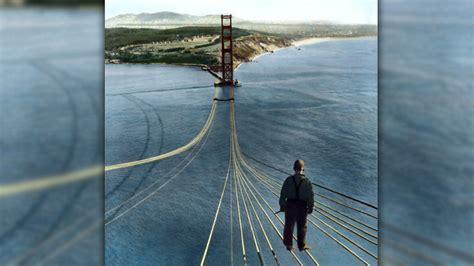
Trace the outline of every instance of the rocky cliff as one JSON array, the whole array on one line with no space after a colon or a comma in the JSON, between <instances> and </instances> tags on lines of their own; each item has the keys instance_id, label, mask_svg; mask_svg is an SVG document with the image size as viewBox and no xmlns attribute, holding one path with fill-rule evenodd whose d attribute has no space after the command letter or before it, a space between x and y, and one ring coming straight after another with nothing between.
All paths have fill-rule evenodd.
<instances>
[{"instance_id":1,"label":"rocky cliff","mask_svg":"<svg viewBox=\"0 0 474 266\"><path fill-rule=\"evenodd\" d=\"M246 36L239 38L234 41L234 66L237 67L240 63L251 61L255 57L260 54L267 52L272 52L279 48L287 47L291 45L291 40L283 38L256 34L254 35Z\"/></svg>"}]
</instances>

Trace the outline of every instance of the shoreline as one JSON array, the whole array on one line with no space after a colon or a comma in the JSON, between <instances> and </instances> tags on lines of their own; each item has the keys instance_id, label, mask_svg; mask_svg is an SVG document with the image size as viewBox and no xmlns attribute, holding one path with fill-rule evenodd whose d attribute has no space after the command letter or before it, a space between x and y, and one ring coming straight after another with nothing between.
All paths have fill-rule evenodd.
<instances>
[{"instance_id":1,"label":"shoreline","mask_svg":"<svg viewBox=\"0 0 474 266\"><path fill-rule=\"evenodd\" d=\"M315 37L307 38L296 40L292 42L292 46L298 47L301 46L319 43L331 41L346 40L358 39L371 38L376 38L379 36L377 35L366 35L368 36L340 37Z\"/></svg>"},{"instance_id":2,"label":"shoreline","mask_svg":"<svg viewBox=\"0 0 474 266\"><path fill-rule=\"evenodd\" d=\"M314 44L331 41L346 40L356 39L373 38L377 38L377 35L367 35L367 36L345 37L313 37L301 39L296 40L292 41L290 46L282 47L276 49L271 51L267 51L256 55L250 58L248 62L243 62L237 65L237 67L233 70L237 70L237 69L241 64L253 62L260 57L280 50L285 49L292 47L297 47L309 45Z\"/></svg>"},{"instance_id":3,"label":"shoreline","mask_svg":"<svg viewBox=\"0 0 474 266\"><path fill-rule=\"evenodd\" d=\"M334 38L328 37L311 37L313 38L308 38L304 39L296 40L292 42L292 46L297 47L308 45L325 42L334 40Z\"/></svg>"},{"instance_id":4,"label":"shoreline","mask_svg":"<svg viewBox=\"0 0 474 266\"><path fill-rule=\"evenodd\" d=\"M345 40L357 39L372 38L377 38L379 35L369 35L365 36L343 37L313 37L295 40L291 41L291 45L277 48L273 50L263 52L250 57L246 61L242 61L238 62L234 68L234 71L238 70L241 64L255 62L255 60L265 55L273 53L280 50L285 49L292 47L299 47L314 44L332 41ZM121 63L123 62L118 63L106 62L105 65L135 64L150 65L154 64L167 65L183 66L190 67L198 67L200 68L206 65L201 64L183 63Z\"/></svg>"}]
</instances>

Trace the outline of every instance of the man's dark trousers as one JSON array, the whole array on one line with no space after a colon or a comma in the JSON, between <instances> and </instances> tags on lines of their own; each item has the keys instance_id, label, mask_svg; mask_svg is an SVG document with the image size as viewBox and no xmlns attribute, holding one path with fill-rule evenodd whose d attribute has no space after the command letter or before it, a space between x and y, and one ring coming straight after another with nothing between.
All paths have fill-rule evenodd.
<instances>
[{"instance_id":1,"label":"man's dark trousers","mask_svg":"<svg viewBox=\"0 0 474 266\"><path fill-rule=\"evenodd\" d=\"M305 240L307 228L307 207L305 201L287 201L285 207L285 218L284 237L283 242L285 246L292 246L292 238L295 222L297 226L297 232L298 248L301 249L305 246Z\"/></svg>"}]
</instances>

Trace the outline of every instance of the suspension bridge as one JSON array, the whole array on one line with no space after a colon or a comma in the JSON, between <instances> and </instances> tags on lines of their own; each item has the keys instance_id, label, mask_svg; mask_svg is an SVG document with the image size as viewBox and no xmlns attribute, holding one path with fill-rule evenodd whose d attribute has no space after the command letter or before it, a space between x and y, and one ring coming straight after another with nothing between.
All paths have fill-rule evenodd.
<instances>
[{"instance_id":1,"label":"suspension bridge","mask_svg":"<svg viewBox=\"0 0 474 266\"><path fill-rule=\"evenodd\" d=\"M230 263L257 264L286 264L288 255L296 265L312 264L319 265L318 254L322 251L317 248L298 254L293 251L280 251L281 244L284 221L276 212L275 204L278 200L279 192L283 180L267 173L267 169L276 170L285 175L289 174L269 164L244 154L241 150L238 140L234 91L232 52L232 15L222 15L221 20L221 66L205 69L218 78L208 116L200 131L186 144L168 152L138 160L106 166L105 171L112 171L157 162L191 150L174 168L165 175L167 182L160 178L123 201L106 210L105 221L106 228L124 219L155 196L184 171L197 157L208 142L213 128L221 126L216 124L223 123L229 125L228 146L228 160L227 171L222 177L223 182L206 242L203 248L200 265L216 263L207 257L212 250L212 243L217 240L216 229L219 218L223 219L222 208L228 208L225 220L229 220L228 228L231 238L231 251L225 253L230 255ZM377 207L371 204L340 193L333 189L314 183L317 198L314 212L308 219L309 224L361 264L368 265L377 261L378 230L377 225ZM215 120L219 109L227 109L228 117ZM202 234L207 235L207 231L201 231ZM220 69L221 75L215 73ZM161 203L167 205L166 199ZM113 240L109 245L114 245ZM323 190L328 193L319 192ZM229 200L225 201L227 195Z\"/></svg>"},{"instance_id":2,"label":"suspension bridge","mask_svg":"<svg viewBox=\"0 0 474 266\"><path fill-rule=\"evenodd\" d=\"M318 235L310 234L309 242L313 249L306 253L290 253L281 247L281 217L273 213L277 207L275 197L286 173L280 160L264 160L253 150L241 149L237 136L237 125L241 136L245 134L245 124L238 124L235 117L243 117L246 106L212 100L209 116L196 136L184 146L161 153L162 148L150 151L154 156L105 166L107 183L118 177L113 173L124 172L146 166L154 167L158 161L164 173L154 175L151 184L132 184L137 189L115 192L128 195L106 208L107 251L108 261L113 261L113 256L137 264L151 257L170 263L175 262L173 256L185 258L184 262L209 265L224 262L235 264L334 264L338 258L324 243L334 243L334 248L353 259L354 264L377 263L378 229L377 206L340 192L336 188L314 183L317 200L309 225ZM46 171L53 174L38 175L37 171L14 175L10 172L5 173L0 188L0 197L9 217L2 222L1 249L6 251L1 260L5 265L23 265L33 261L38 264L82 262L85 254L93 263L102 256L102 215L97 208L104 192L96 187L101 187L104 168L103 164L70 163L83 158L86 139L74 138L70 149L76 156L67 156L68 149L64 149L65 163L56 171ZM436 242L385 221L383 227L385 236L383 244L398 253L383 255L384 262L401 265L407 262L402 257L413 258L434 265L444 265L433 253L470 263L474 261L472 255L451 248L445 243ZM76 78L77 70L60 71L60 64L47 66L42 72L49 74L51 81L37 74L45 88L59 88L74 96L70 103L71 113L82 113L96 109L99 115L100 104L95 108L86 104L100 103L100 97L81 100L92 95L87 89L100 87L90 79L102 71L89 68L96 63L95 56L78 74L85 79ZM193 181L193 175L215 185L216 190L197 187L208 199L200 201L190 194L177 204L167 198L183 189L173 183L182 180ZM15 71L4 93L26 88L31 98L45 92L31 86L24 77L24 71ZM29 49L46 53L41 55L28 53L22 55L31 61L42 60L40 64L32 64L38 71L45 68L45 61L59 59L50 54L48 49ZM22 159L20 166L32 162L24 158L39 160L45 165L58 158L51 156L15 156L21 149L8 150L9 157ZM200 164L199 157L220 158L218 165L225 167L225 172L207 164L216 173L210 173L195 167ZM209 219L198 218L187 205L197 206L201 204L209 207ZM49 128L48 134L62 140L69 133L63 130L67 125L60 123L55 127ZM17 65L17 53L6 53L5 70ZM182 222L181 233L172 232L179 241L172 242L165 230L170 230L177 222ZM47 109L63 118L67 115L62 104L54 103ZM14 31L15 38L25 38L26 34L36 37L45 32L32 28L23 34ZM73 132L87 128L82 120L75 116L69 121L75 124ZM11 108L4 108L18 113L18 98L8 96ZM123 184L140 179L139 173L133 172ZM185 242L195 228L201 238ZM158 227L153 227L161 216L169 216L166 223L161 222ZM141 228L145 233L132 238L130 232ZM141 255L127 258L127 248ZM216 137L223 137L229 144L215 143ZM122 240L125 249L115 250L109 246L119 245ZM84 61L84 54L72 54L69 58L79 57ZM218 147L224 151L213 156L216 150L209 146ZM150 244L150 239L159 240L161 245ZM89 42L99 53L100 45ZM151 209L147 205L154 200L156 204ZM37 42L28 42L30 46L41 45ZM171 88L170 90L181 91L187 88ZM16 140L23 142L22 135L18 135ZM38 143L44 135L36 135ZM8 18L22 17L15 13ZM88 40L100 39L87 35ZM166 210L168 205L172 205L173 211ZM83 27L96 28L86 23ZM174 249L173 244L183 242ZM77 34L70 39L76 42ZM138 97L129 100L140 102ZM36 113L44 116L45 110ZM169 226L160 231L165 223ZM169 161L171 166L161 164ZM98 124L103 121L97 116ZM87 135L95 134L86 130ZM8 129L13 124L6 123ZM97 20L88 18L91 23Z\"/></svg>"},{"instance_id":3,"label":"suspension bridge","mask_svg":"<svg viewBox=\"0 0 474 266\"><path fill-rule=\"evenodd\" d=\"M122 220L127 223L134 223L126 216L155 196L186 169L195 159L210 140L213 128L218 127L216 119L219 109L228 114L229 136L228 166L226 172L219 182L223 182L220 191L218 201L210 205L216 205L209 232L199 232L208 236L202 247L201 265L213 264L208 255L216 238L216 226L219 218L234 222L229 224L230 235L237 229L236 235L239 240L230 255L235 263L239 261L245 264L282 264L281 259L290 256L296 265L310 264L319 265L318 254L325 251L319 249L318 244L309 239L309 245L314 244L315 248L300 254L292 251L276 251L275 246L280 248L284 221L276 212L279 193L283 180L268 171L280 172L279 177L288 174L272 165L244 154L239 145L236 121L235 101L221 102L215 99L222 95L234 96L233 87L223 88L216 87L208 117L199 133L188 143L170 152L140 160L108 166L106 171L113 171L166 159L190 150L187 154L168 174L152 183L124 201L107 210L105 217L106 233L108 227ZM326 241L332 241L361 264L367 265L376 263L377 259L378 232L377 225L377 207L361 200L340 193L333 189L314 183L316 193L315 210L308 218L308 224L325 236ZM229 209L225 214L229 217L224 218L222 212L224 206ZM168 204L165 200L160 202L164 205ZM229 197L227 204L223 202ZM269 255L272 259L268 260Z\"/></svg>"}]
</instances>

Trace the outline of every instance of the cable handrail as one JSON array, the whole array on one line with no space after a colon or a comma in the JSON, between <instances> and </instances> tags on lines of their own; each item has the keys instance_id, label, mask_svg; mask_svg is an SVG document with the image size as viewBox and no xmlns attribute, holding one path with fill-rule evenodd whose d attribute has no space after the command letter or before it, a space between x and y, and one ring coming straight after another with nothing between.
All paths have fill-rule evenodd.
<instances>
[{"instance_id":1,"label":"cable handrail","mask_svg":"<svg viewBox=\"0 0 474 266\"><path fill-rule=\"evenodd\" d=\"M342 193L327 187L314 182L310 182L315 186L321 188L341 196L352 200L369 207L378 210L378 207L372 204L358 199L348 195L346 195ZM275 170L282 173L289 175L291 175L292 174L285 171L261 161L250 156L244 152L242 152L242 154L251 159L259 163ZM282 179L277 178L280 180Z\"/></svg>"},{"instance_id":2,"label":"cable handrail","mask_svg":"<svg viewBox=\"0 0 474 266\"><path fill-rule=\"evenodd\" d=\"M313 221L310 219L307 220L329 237L335 241L350 253L366 265L369 265L368 262L358 255L352 250L340 241L335 238L322 228ZM364 248L359 245L354 243L353 240L348 240L346 236L344 236L344 238L371 256L374 257L374 255L369 252ZM264 186L265 187L277 197L277 193L267 186L269 185L264 183L256 176L259 176L254 173L254 177L256 177ZM335 232L339 235L344 235L339 232ZM332 230L336 231L338 231L333 228L331 228ZM250 171L251 171L249 167L248 169ZM255 171L255 169L252 170ZM377 259L376 256L375 259Z\"/></svg>"},{"instance_id":3,"label":"cable handrail","mask_svg":"<svg viewBox=\"0 0 474 266\"><path fill-rule=\"evenodd\" d=\"M269 216L267 212L262 205L255 195L255 194L250 188L244 179L244 184L251 193L252 197L253 197L260 208L276 233L280 238L282 241L283 239L283 237L280 232L277 228L276 226ZM294 252L294 251L291 250L290 252L294 258L300 266L304 264L301 261ZM261 197L262 197L260 194L258 195Z\"/></svg>"},{"instance_id":4,"label":"cable handrail","mask_svg":"<svg viewBox=\"0 0 474 266\"><path fill-rule=\"evenodd\" d=\"M269 180L271 180L269 177L262 173L258 173L259 171L255 169L251 166L246 163L244 158L240 158L241 162L260 182L273 194L278 197L278 191L274 191L275 187L273 187L271 183L267 183L261 178L265 177ZM348 238L343 234L334 228L330 226L315 216L311 215L319 221L324 224L337 233L337 234L353 244L366 253L370 256L377 260L378 257L359 244ZM308 221L318 228L324 233L335 241L357 258L361 260L365 265L369 264L345 245L341 242L333 237L328 232L324 230L313 221L310 219ZM274 179L273 182L277 182Z\"/></svg>"},{"instance_id":5,"label":"cable handrail","mask_svg":"<svg viewBox=\"0 0 474 266\"><path fill-rule=\"evenodd\" d=\"M311 216L318 220L321 223L332 230L337 234L367 254L377 260L377 256L369 251L365 248L339 231L334 228L317 217L315 215L311 214ZM259 177L261 178L257 178L264 186L265 187L273 194L278 197L278 193L267 184L263 183L261 179L263 176ZM313 220L309 219L307 220L314 225L319 228L320 227L316 225ZM378 244L374 243L372 243L376 245ZM254 176L257 177L257 175Z\"/></svg>"},{"instance_id":6,"label":"cable handrail","mask_svg":"<svg viewBox=\"0 0 474 266\"><path fill-rule=\"evenodd\" d=\"M339 221L357 230L362 233L375 239L378 239L378 236L364 229L363 229L356 225L349 222L334 215L332 215L326 211L321 209L315 208L314 210L321 215L337 223L336 221ZM372 242L375 244L377 244L377 242ZM370 240L367 241L371 242Z\"/></svg>"},{"instance_id":7,"label":"cable handrail","mask_svg":"<svg viewBox=\"0 0 474 266\"><path fill-rule=\"evenodd\" d=\"M359 221L354 218L342 213L339 211L332 208L317 200L315 200L315 202L325 206L334 211L364 226L373 230L378 231L378 230L370 226ZM373 218L378 219L378 218L368 213L358 209L328 198L327 197L328 200L349 208L360 213L367 215ZM278 182L275 180L282 181L281 179L264 174L268 179L274 182ZM246 158L242 159L245 164L251 164L247 162L246 163ZM315 194L321 197L326 198L320 194L316 193ZM317 209L316 206L315 209Z\"/></svg>"},{"instance_id":8,"label":"cable handrail","mask_svg":"<svg viewBox=\"0 0 474 266\"><path fill-rule=\"evenodd\" d=\"M332 215L323 209L321 207L321 210L327 213L327 214L322 213L319 208L314 208L316 211L320 213L328 219L329 219L339 224L339 223L333 219L334 217L335 218L347 224L372 237L377 239L378 237L369 232L358 227L344 220L333 215ZM369 239L364 236L363 236L349 228L348 228L344 225L340 225L343 227L357 235L362 238L373 244L377 245L378 244L374 241ZM272 186L274 190L277 189L277 188L269 183L266 184ZM271 191L274 195L278 196L277 192ZM364 224L362 224L367 227L369 226ZM333 217L333 218L327 216L329 215ZM262 176L265 174L259 174ZM265 180L261 180L262 183ZM319 200L315 202L319 203ZM369 227L369 228L374 230L373 228ZM360 223L359 221L356 222Z\"/></svg>"},{"instance_id":9,"label":"cable handrail","mask_svg":"<svg viewBox=\"0 0 474 266\"><path fill-rule=\"evenodd\" d=\"M359 227L332 214L328 212L324 209L320 207L316 207L313 209L320 213L328 219L329 219L339 224L340 223L332 219L335 218L360 231L374 238L378 239L378 237L371 233ZM366 227L375 231L379 231L378 230L349 216L348 216L337 211L322 203L317 200L315 200L316 203L321 204L342 215ZM261 182L265 182L266 184L271 186L274 189L278 190L276 182L276 178L272 179L269 178L269 176L263 173L259 173L261 177L265 176L269 181L261 180ZM362 236L358 233L352 231L354 230L348 228L344 225L341 225L350 231L370 242L376 245L378 244L372 240L369 239L364 236ZM245 165L246 163L248 168L249 167L254 168L250 166L249 166L244 157L242 160ZM273 185L270 183L266 183L271 181L276 183ZM278 197L278 193L274 192L272 193ZM325 212L326 214L322 213L321 210ZM328 215L334 217L332 218L327 216ZM256 169L253 170L258 172ZM365 214L367 213L363 212L361 212ZM257 175L258 173L254 174Z\"/></svg>"},{"instance_id":10,"label":"cable handrail","mask_svg":"<svg viewBox=\"0 0 474 266\"><path fill-rule=\"evenodd\" d=\"M377 242L366 237L357 232L353 231L352 229L328 216L320 211L319 210L318 208L315 208L316 211L328 219L338 224L347 230L375 245L377 245ZM269 180L268 176L262 173L258 174L258 171L254 169L254 171L256 171L254 175L256 176L260 175L260 182L266 186L267 186L272 193L273 194L278 197L278 193L276 185L277 184L273 185L270 183L266 183L269 182L264 180L261 178L265 177ZM342 222L344 222L349 225L355 228L372 237L377 239L378 237L360 228L355 226L352 224L337 217L333 216L334 218L338 219ZM277 181L273 180L271 181L275 182ZM270 189L271 186L272 189Z\"/></svg>"},{"instance_id":11,"label":"cable handrail","mask_svg":"<svg viewBox=\"0 0 474 266\"><path fill-rule=\"evenodd\" d=\"M275 214L275 210L271 208L271 207L269 204L258 191L251 182L245 179L243 179L249 189L248 184L250 184L257 194L261 197L265 204L274 214L278 220L283 226L284 224L284 223L282 219ZM319 264L312 254L307 250L305 250L305 252L314 263L319 266ZM293 234L293 239L297 240L296 239L295 236ZM292 250L291 252L293 252Z\"/></svg>"},{"instance_id":12,"label":"cable handrail","mask_svg":"<svg viewBox=\"0 0 474 266\"><path fill-rule=\"evenodd\" d=\"M237 156L242 166L246 167L249 172L255 177L261 181L264 186L272 192L276 196L278 197L278 193L274 189L271 183L268 183L264 180L259 178L259 173L252 167L247 164L241 154L239 147L237 147L239 153ZM358 259L366 265L368 265L367 261L358 255L343 243L337 239L311 220L309 221L318 228L325 234L331 238L348 251ZM341 236L366 253L377 260L377 256L373 254L366 249L335 229L331 227L330 228L334 231ZM272 209L266 200L260 195L267 206ZM283 221L277 215L277 219L283 224ZM309 257L313 259L313 257L308 253ZM271 178L266 177L270 182ZM250 181L250 185L254 186ZM312 260L316 263L318 261ZM258 194L260 192L256 191ZM315 218L319 220L316 216Z\"/></svg>"},{"instance_id":13,"label":"cable handrail","mask_svg":"<svg viewBox=\"0 0 474 266\"><path fill-rule=\"evenodd\" d=\"M355 211L366 215L372 218L377 219L378 219L378 217L362 210L353 207L336 200L330 198L321 194L317 193L314 194L316 195L327 200L344 207L351 209Z\"/></svg>"},{"instance_id":14,"label":"cable handrail","mask_svg":"<svg viewBox=\"0 0 474 266\"><path fill-rule=\"evenodd\" d=\"M237 137L237 133L235 125L235 121L234 104L232 101L230 104L230 109L231 131L231 139L232 143L231 148L236 158L239 159L240 153ZM241 174L242 179L240 179L245 181L245 173L242 172L240 166L241 162L240 160L235 162L235 167L236 165L235 171L234 169L237 178L239 177L238 174ZM272 225L279 236L283 241L283 237L278 231L266 212L260 204L258 200L256 201L260 206ZM314 263L315 265L319 266L319 264L312 254L307 250L304 251ZM292 250L290 252L295 259L299 265L304 265L303 264ZM282 220L275 214L274 214L280 223L284 224ZM262 198L273 213L274 211L262 197ZM233 90L231 90L231 94L233 94ZM256 199L255 195L252 196Z\"/></svg>"},{"instance_id":15,"label":"cable handrail","mask_svg":"<svg viewBox=\"0 0 474 266\"><path fill-rule=\"evenodd\" d=\"M353 221L365 227L374 231L378 232L378 229L373 227L346 214L340 211L329 206L324 203L317 200L315 200L315 205L319 205L317 209L316 207L313 209L317 210L321 210L329 214L334 217L335 217L335 215L328 212L325 208L329 209L329 210Z\"/></svg>"}]
</instances>

